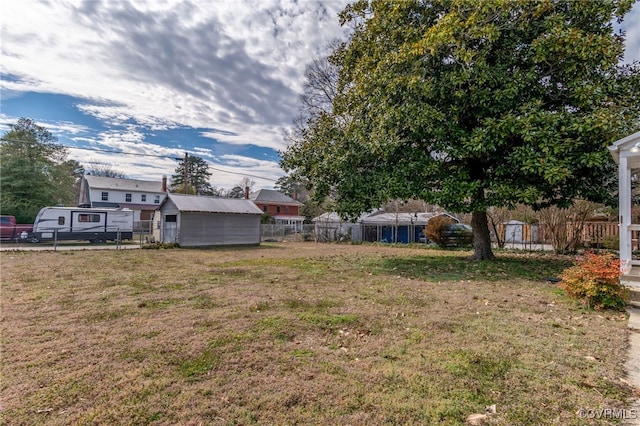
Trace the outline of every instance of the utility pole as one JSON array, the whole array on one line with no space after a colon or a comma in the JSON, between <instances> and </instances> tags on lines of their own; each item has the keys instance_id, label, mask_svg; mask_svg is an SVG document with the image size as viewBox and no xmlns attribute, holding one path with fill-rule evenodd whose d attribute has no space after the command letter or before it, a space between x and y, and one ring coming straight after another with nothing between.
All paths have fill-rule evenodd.
<instances>
[{"instance_id":1,"label":"utility pole","mask_svg":"<svg viewBox=\"0 0 640 426\"><path fill-rule=\"evenodd\" d=\"M184 163L184 175L183 179L184 189L184 194L187 194L188 176L188 154L189 153L185 152Z\"/></svg>"}]
</instances>

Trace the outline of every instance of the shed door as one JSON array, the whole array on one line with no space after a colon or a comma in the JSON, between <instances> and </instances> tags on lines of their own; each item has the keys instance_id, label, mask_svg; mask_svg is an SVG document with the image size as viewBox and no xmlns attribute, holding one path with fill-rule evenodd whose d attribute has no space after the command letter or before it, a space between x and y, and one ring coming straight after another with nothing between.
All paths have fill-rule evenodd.
<instances>
[{"instance_id":1,"label":"shed door","mask_svg":"<svg viewBox=\"0 0 640 426\"><path fill-rule=\"evenodd\" d=\"M166 215L165 218L163 228L163 242L168 243L178 243L177 235L178 237L177 226L177 215Z\"/></svg>"},{"instance_id":2,"label":"shed door","mask_svg":"<svg viewBox=\"0 0 640 426\"><path fill-rule=\"evenodd\" d=\"M523 241L523 224L519 224L515 223L516 224L508 224L506 228L506 235L505 242L516 242L518 243Z\"/></svg>"}]
</instances>

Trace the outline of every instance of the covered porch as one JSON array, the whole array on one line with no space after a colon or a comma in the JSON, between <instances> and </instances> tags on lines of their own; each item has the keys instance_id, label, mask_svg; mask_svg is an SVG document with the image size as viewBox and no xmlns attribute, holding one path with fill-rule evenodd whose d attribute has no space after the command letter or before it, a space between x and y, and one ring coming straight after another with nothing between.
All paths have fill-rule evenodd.
<instances>
[{"instance_id":1,"label":"covered porch","mask_svg":"<svg viewBox=\"0 0 640 426\"><path fill-rule=\"evenodd\" d=\"M640 170L640 131L619 140L609 147L611 153L618 166L619 190L619 252L621 263L621 283L640 293L640 257L634 253L634 249L639 250L636 246L640 236L640 225L633 215L633 198L632 183L637 180L636 172Z\"/></svg>"}]
</instances>

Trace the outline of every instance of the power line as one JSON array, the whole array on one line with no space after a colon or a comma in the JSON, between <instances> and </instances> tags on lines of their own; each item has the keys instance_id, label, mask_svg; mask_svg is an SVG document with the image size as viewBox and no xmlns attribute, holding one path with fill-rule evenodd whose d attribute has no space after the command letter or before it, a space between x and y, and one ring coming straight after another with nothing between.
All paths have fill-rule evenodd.
<instances>
[{"instance_id":1,"label":"power line","mask_svg":"<svg viewBox=\"0 0 640 426\"><path fill-rule=\"evenodd\" d=\"M185 158L166 155L150 154L126 152L93 148L70 146L56 143L58 146L69 149L83 150L95 152L112 154L129 155L143 157L159 158L177 160L183 160ZM277 180L261 176L225 170L211 166L211 163L206 160L210 169L215 171L260 179L273 182L277 182ZM30 141L19 140L3 138L0 138L0 141L23 143L29 143Z\"/></svg>"}]
</instances>

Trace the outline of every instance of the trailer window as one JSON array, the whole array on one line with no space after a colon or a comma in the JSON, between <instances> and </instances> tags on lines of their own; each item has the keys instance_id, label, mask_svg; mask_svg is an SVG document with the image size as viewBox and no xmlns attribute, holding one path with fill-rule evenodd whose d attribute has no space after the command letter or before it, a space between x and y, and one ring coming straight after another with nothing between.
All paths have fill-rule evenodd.
<instances>
[{"instance_id":1,"label":"trailer window","mask_svg":"<svg viewBox=\"0 0 640 426\"><path fill-rule=\"evenodd\" d=\"M79 214L78 217L78 221L81 222L100 222L100 215L96 214Z\"/></svg>"},{"instance_id":2,"label":"trailer window","mask_svg":"<svg viewBox=\"0 0 640 426\"><path fill-rule=\"evenodd\" d=\"M58 225L64 225L65 223L65 217L63 216L59 216L58 219Z\"/></svg>"}]
</instances>

